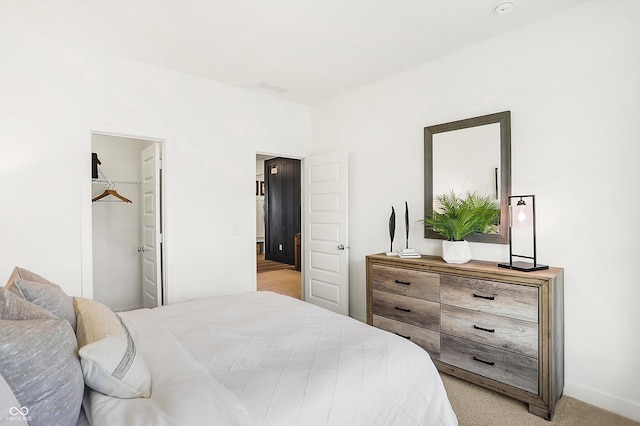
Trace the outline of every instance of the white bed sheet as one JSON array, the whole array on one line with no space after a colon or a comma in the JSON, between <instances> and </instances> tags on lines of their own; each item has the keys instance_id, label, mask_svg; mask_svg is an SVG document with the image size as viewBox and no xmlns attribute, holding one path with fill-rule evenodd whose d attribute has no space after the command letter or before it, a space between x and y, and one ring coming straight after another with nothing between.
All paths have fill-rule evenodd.
<instances>
[{"instance_id":1,"label":"white bed sheet","mask_svg":"<svg viewBox=\"0 0 640 426\"><path fill-rule=\"evenodd\" d=\"M148 362L152 376L152 397L147 400L116 400L92 391L87 399L88 415L93 425L113 424L117 415L130 424L193 424L179 420L178 414L197 410L198 424L303 425L457 425L457 420L448 400L439 375L426 352L414 344L398 336L369 326L358 321L288 297L269 292L252 292L239 295L208 298L147 310L134 311L123 315ZM176 373L191 380L176 387L171 378ZM147 423L143 420L155 410L156 414Z\"/></svg>"},{"instance_id":2,"label":"white bed sheet","mask_svg":"<svg viewBox=\"0 0 640 426\"><path fill-rule=\"evenodd\" d=\"M241 403L234 395L206 372L184 349L163 324L153 310L143 309L121 314L136 344L136 349L142 353L151 373L152 390L149 398L122 399L108 396L92 390L86 391L83 406L89 424L93 426L135 426L214 425L245 426L253 424Z\"/></svg>"}]
</instances>

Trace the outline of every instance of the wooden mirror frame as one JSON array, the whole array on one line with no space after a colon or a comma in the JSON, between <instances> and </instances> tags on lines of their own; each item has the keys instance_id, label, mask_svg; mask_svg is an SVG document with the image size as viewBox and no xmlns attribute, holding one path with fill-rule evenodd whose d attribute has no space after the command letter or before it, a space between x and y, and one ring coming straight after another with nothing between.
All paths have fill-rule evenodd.
<instances>
[{"instance_id":1,"label":"wooden mirror frame","mask_svg":"<svg viewBox=\"0 0 640 426\"><path fill-rule=\"evenodd\" d=\"M424 217L431 217L433 213L433 135L440 133L497 123L500 124L500 222L497 233L487 234L476 233L468 235L464 240L475 242L480 242L502 244L508 244L508 198L511 194L511 133L510 110L496 113L457 121L430 126L424 128L424 175L425 213ZM445 239L439 234L425 226L424 238Z\"/></svg>"}]
</instances>

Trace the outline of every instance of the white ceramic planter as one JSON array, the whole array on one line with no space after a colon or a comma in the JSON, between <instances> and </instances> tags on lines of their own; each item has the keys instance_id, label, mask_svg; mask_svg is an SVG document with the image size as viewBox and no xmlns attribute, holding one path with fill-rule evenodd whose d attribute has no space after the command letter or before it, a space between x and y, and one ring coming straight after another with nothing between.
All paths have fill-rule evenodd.
<instances>
[{"instance_id":1,"label":"white ceramic planter","mask_svg":"<svg viewBox=\"0 0 640 426\"><path fill-rule=\"evenodd\" d=\"M471 253L469 244L466 240L460 241L450 241L444 240L442 245L443 249L443 258L447 263L460 264L466 263L471 260Z\"/></svg>"}]
</instances>

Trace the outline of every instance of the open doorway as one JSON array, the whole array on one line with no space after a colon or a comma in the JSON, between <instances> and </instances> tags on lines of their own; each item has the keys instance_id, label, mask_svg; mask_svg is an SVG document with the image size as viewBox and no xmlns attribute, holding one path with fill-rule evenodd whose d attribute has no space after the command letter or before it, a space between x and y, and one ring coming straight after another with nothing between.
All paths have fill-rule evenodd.
<instances>
[{"instance_id":1,"label":"open doorway","mask_svg":"<svg viewBox=\"0 0 640 426\"><path fill-rule=\"evenodd\" d=\"M301 260L301 187L300 160L274 156L257 154L256 159L256 257L257 291L271 291L302 299Z\"/></svg>"},{"instance_id":2,"label":"open doorway","mask_svg":"<svg viewBox=\"0 0 640 426\"><path fill-rule=\"evenodd\" d=\"M92 132L92 242L93 298L105 304L115 311L122 311L163 305L163 256L161 195L162 191L161 159L163 150L161 141L126 137Z\"/></svg>"}]
</instances>

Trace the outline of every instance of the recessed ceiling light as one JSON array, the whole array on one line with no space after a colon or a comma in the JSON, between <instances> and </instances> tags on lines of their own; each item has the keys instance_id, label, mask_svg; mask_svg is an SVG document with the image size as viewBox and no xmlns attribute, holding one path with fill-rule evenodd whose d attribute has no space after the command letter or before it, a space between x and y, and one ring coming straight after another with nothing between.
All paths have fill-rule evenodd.
<instances>
[{"instance_id":1,"label":"recessed ceiling light","mask_svg":"<svg viewBox=\"0 0 640 426\"><path fill-rule=\"evenodd\" d=\"M511 1L504 1L495 6L494 11L496 14L501 15L509 13L513 10L515 4Z\"/></svg>"}]
</instances>

